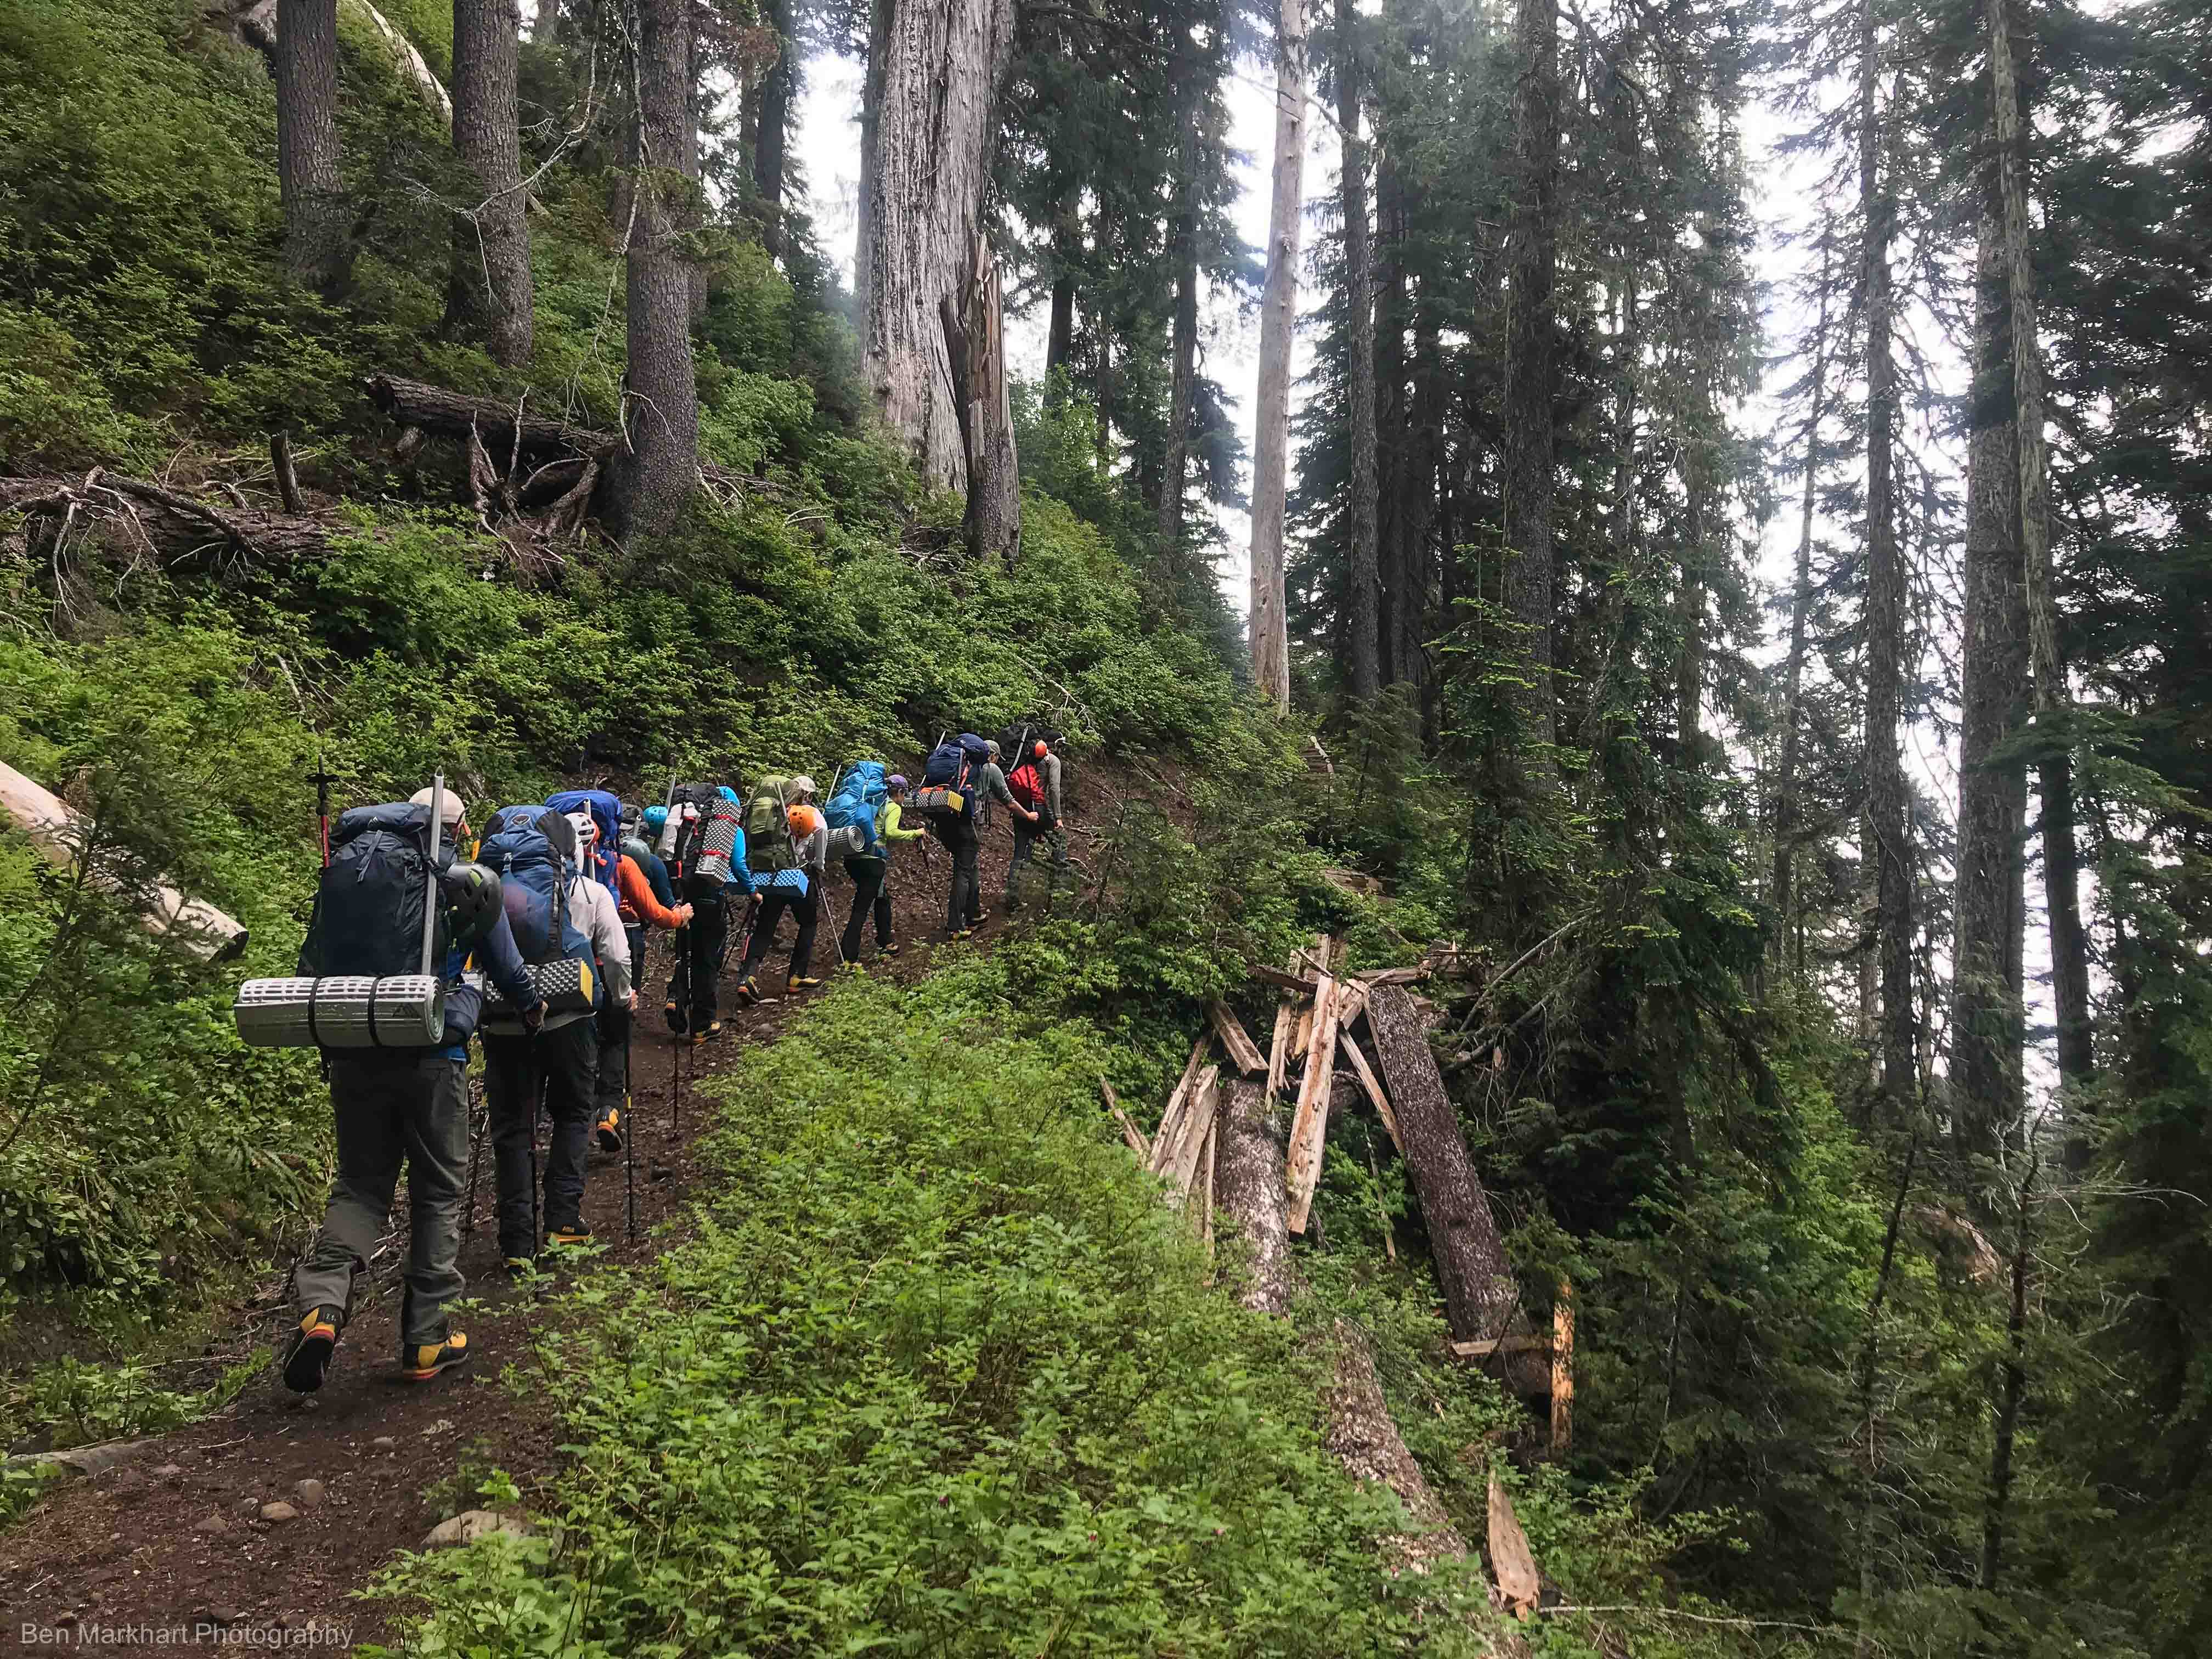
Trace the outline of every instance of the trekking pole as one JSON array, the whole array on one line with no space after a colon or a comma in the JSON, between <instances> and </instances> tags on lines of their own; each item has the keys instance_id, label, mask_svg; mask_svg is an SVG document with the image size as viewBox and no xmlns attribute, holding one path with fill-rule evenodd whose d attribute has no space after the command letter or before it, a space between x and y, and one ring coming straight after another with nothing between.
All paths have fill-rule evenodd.
<instances>
[{"instance_id":1,"label":"trekking pole","mask_svg":"<svg viewBox=\"0 0 2212 1659\"><path fill-rule=\"evenodd\" d=\"M471 1130L470 1162L466 1186L465 1212L462 1231L464 1237L472 1237L476 1218L475 1204L483 1140L488 1137L489 1111L488 1106L482 1118L477 1117L472 1102L470 1113Z\"/></svg>"},{"instance_id":2,"label":"trekking pole","mask_svg":"<svg viewBox=\"0 0 2212 1659\"><path fill-rule=\"evenodd\" d=\"M625 1085L623 1131L626 1184L626 1237L632 1242L638 1237L638 1208L635 1175L635 1124L632 1120L631 1030L635 1021L634 1012L629 1026L624 1027L623 1059Z\"/></svg>"},{"instance_id":3,"label":"trekking pole","mask_svg":"<svg viewBox=\"0 0 2212 1659\"><path fill-rule=\"evenodd\" d=\"M538 1142L537 1139L548 1080L544 1068L533 1064L528 1083L529 1109L528 1139L530 1156L531 1201L533 1228L532 1250L533 1259L543 1247L541 1184Z\"/></svg>"},{"instance_id":4,"label":"trekking pole","mask_svg":"<svg viewBox=\"0 0 2212 1659\"><path fill-rule=\"evenodd\" d=\"M323 754L319 750L317 771L308 778L317 787L319 831L322 865L326 869L330 863L330 785L337 780L327 772Z\"/></svg>"}]
</instances>

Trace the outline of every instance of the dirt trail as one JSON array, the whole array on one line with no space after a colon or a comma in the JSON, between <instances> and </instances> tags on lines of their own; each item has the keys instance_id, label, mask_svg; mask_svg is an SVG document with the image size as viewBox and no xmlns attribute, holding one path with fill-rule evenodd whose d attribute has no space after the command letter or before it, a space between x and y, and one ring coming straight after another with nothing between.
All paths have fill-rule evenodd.
<instances>
[{"instance_id":1,"label":"dirt trail","mask_svg":"<svg viewBox=\"0 0 2212 1659\"><path fill-rule=\"evenodd\" d=\"M118 1625L222 1626L233 1639L304 1641L312 1625L337 1627L342 1646L388 1638L392 1608L349 1598L442 1518L481 1502L451 1480L460 1466L506 1468L529 1492L558 1464L560 1397L542 1383L521 1393L501 1385L501 1369L526 1358L530 1324L547 1316L540 1297L508 1283L499 1270L488 1151L461 1250L461 1267L484 1310L461 1320L476 1352L469 1367L422 1386L396 1377L397 1249L379 1255L379 1290L347 1326L329 1382L307 1402L288 1394L270 1372L216 1416L171 1435L126 1465L50 1493L25 1521L0 1533L0 1652L40 1648L26 1627L43 1627L71 1646ZM659 1014L670 962L665 934L653 935L632 1053L640 1241L625 1241L625 1174L622 1157L592 1152L583 1212L611 1261L644 1261L682 1237L682 1218L705 1172L696 1146L711 1109L687 1091L678 1124L672 1115L671 1075L680 1052ZM750 1009L734 1004L735 961L722 980L723 1036L682 1055L684 1081L727 1072L779 1033L800 1001L781 995L793 931L787 922L759 978L770 1000ZM925 866L918 843L903 853L894 878L895 930L903 951L866 967L910 983L928 973L941 927L948 870L942 849ZM1002 824L985 835L981 864L989 920L971 943L988 951L1006 925L997 911L1011 845ZM275 1343L291 1319L277 1281L233 1316ZM828 975L839 958L824 915L813 970ZM829 899L842 921L854 893L850 883L833 873ZM292 1504L295 1519L261 1519L264 1503ZM320 1482L319 1502L302 1498L300 1482ZM214 1630L185 1639L215 1645ZM394 1218L405 1216L404 1183Z\"/></svg>"}]
</instances>

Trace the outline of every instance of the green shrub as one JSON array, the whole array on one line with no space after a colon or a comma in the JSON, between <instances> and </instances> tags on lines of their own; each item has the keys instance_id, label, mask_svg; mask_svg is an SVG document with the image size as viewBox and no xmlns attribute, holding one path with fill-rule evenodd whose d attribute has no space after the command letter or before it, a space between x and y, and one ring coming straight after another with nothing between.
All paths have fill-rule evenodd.
<instances>
[{"instance_id":1,"label":"green shrub","mask_svg":"<svg viewBox=\"0 0 2212 1659\"><path fill-rule=\"evenodd\" d=\"M427 1596L434 1612L410 1652L1156 1652L1334 1656L1397 1650L1425 1616L1436 1653L1479 1650L1447 1613L1459 1580L1394 1581L1376 1543L1401 1519L1394 1499L1354 1487L1320 1443L1322 1360L1289 1323L1243 1312L1224 1289L1200 1292L1203 1253L1098 1122L1095 1079L1104 1056L1079 1027L1030 1025L1013 1016L988 963L943 971L913 993L865 981L835 995L737 1079L713 1084L726 1104L713 1150L730 1188L714 1220L637 1280L593 1291L605 1316L550 1346L573 1389L576 1464L557 1484L560 1537L444 1553L406 1563L384 1588Z\"/></svg>"}]
</instances>

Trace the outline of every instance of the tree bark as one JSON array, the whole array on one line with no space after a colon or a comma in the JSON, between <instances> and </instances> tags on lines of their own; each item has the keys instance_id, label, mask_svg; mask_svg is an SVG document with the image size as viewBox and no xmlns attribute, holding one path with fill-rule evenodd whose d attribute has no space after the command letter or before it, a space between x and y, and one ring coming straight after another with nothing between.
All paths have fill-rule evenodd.
<instances>
[{"instance_id":1,"label":"tree bark","mask_svg":"<svg viewBox=\"0 0 2212 1659\"><path fill-rule=\"evenodd\" d=\"M1519 732L1505 746L1511 770L1540 783L1555 777L1555 699L1552 677L1554 346L1553 343L1559 99L1557 63L1557 0L1516 0L1512 46L1516 76L1512 197L1507 222L1508 331L1504 393L1504 536L1510 553L1504 585L1506 611L1515 629L1525 678L1512 697Z\"/></svg>"},{"instance_id":2,"label":"tree bark","mask_svg":"<svg viewBox=\"0 0 2212 1659\"><path fill-rule=\"evenodd\" d=\"M1402 587L1403 500L1410 422L1404 360L1407 313L1403 191L1394 159L1385 145L1377 170L1376 183L1379 270L1375 299L1378 500L1377 533L1379 673L1382 685L1395 684L1411 677L1401 650L1401 618L1407 605Z\"/></svg>"},{"instance_id":3,"label":"tree bark","mask_svg":"<svg viewBox=\"0 0 2212 1659\"><path fill-rule=\"evenodd\" d=\"M348 218L341 178L339 143L336 119L338 79L337 0L280 0L274 56L277 104L277 148L280 194L285 224L285 258L293 276L326 292L341 284L348 265Z\"/></svg>"},{"instance_id":4,"label":"tree bark","mask_svg":"<svg viewBox=\"0 0 2212 1659\"><path fill-rule=\"evenodd\" d=\"M2017 1120L2022 1104L2021 934L2024 923L2022 841L2026 805L2026 772L2020 761L1996 756L2023 720L2027 700L2028 643L2021 560L2010 320L2002 211L1993 168L1984 170L1978 233L1974 374L1971 399L1961 667L1962 695L1949 1074L1955 1144L1962 1158L1994 1155L2002 1127Z\"/></svg>"},{"instance_id":5,"label":"tree bark","mask_svg":"<svg viewBox=\"0 0 2212 1659\"><path fill-rule=\"evenodd\" d=\"M456 216L444 332L482 342L495 362L511 368L528 362L532 347L532 289L530 238L521 172L517 85L520 19L514 0L454 0L453 70L453 140L464 169L475 181L478 198Z\"/></svg>"},{"instance_id":6,"label":"tree bark","mask_svg":"<svg viewBox=\"0 0 2212 1659\"><path fill-rule=\"evenodd\" d=\"M1404 1156L1429 1233L1451 1333L1459 1340L1504 1336L1518 1307L1518 1286L1486 1194L1468 1153L1463 1132L1428 1043L1428 1025L1410 994L1399 987L1376 986L1368 995L1366 1012L1395 1115Z\"/></svg>"},{"instance_id":7,"label":"tree bark","mask_svg":"<svg viewBox=\"0 0 2212 1659\"><path fill-rule=\"evenodd\" d=\"M1816 511L1820 424L1826 410L1829 310L1831 297L1829 256L1832 250L1824 234L1819 315L1816 325L1800 527L1793 585L1790 635L1786 661L1782 747L1778 769L1771 902L1778 921L1778 965L1791 939L1795 903L1794 863L1802 817L1797 774L1801 758L1804 671L1813 592L1812 560Z\"/></svg>"},{"instance_id":8,"label":"tree bark","mask_svg":"<svg viewBox=\"0 0 2212 1659\"><path fill-rule=\"evenodd\" d=\"M2094 1077L2087 933L2081 921L2071 768L2059 719L2069 700L2058 647L2050 537L2045 404L2028 204L2027 122L2008 0L1988 0L1988 22L2011 318L2012 363L2017 412L2021 542L2030 641L2035 720L2046 750L2039 768L2045 868L2062 1085L2076 1091Z\"/></svg>"},{"instance_id":9,"label":"tree bark","mask_svg":"<svg viewBox=\"0 0 2212 1659\"><path fill-rule=\"evenodd\" d=\"M2014 1444L2025 1385L2025 1334L2031 1242L2030 1209L2037 1164L2033 1154L2020 1192L2015 1245L2010 1265L2010 1296L2006 1357L2002 1362L1996 1401L1990 1488L1985 1515L1978 1589L1986 1595L1994 1595L1999 1580L2013 1480Z\"/></svg>"},{"instance_id":10,"label":"tree bark","mask_svg":"<svg viewBox=\"0 0 2212 1659\"><path fill-rule=\"evenodd\" d=\"M795 81L795 43L789 0L768 0L763 12L763 21L777 33L777 56L765 71L757 93L758 106L757 136L753 155L753 181L767 210L769 235L780 242L789 124Z\"/></svg>"},{"instance_id":11,"label":"tree bark","mask_svg":"<svg viewBox=\"0 0 2212 1659\"><path fill-rule=\"evenodd\" d=\"M1893 355L1893 292L1889 258L1894 204L1881 171L1887 122L1880 99L1881 43L1875 0L1863 0L1858 100L1860 183L1864 222L1862 291L1865 319L1867 383L1865 494L1868 592L1864 738L1868 785L1865 843L1875 860L1875 938L1879 970L1881 1082L1895 1121L1913 1092L1914 1030L1911 950L1911 853L1900 740L1905 580L1895 527L1893 449L1898 385Z\"/></svg>"},{"instance_id":12,"label":"tree bark","mask_svg":"<svg viewBox=\"0 0 2212 1659\"><path fill-rule=\"evenodd\" d=\"M1373 295L1368 220L1367 151L1359 132L1361 98L1358 9L1352 0L1337 0L1336 89L1341 148L1341 193L1346 270L1347 379L1351 472L1348 496L1347 687L1353 700L1364 702L1375 698L1381 688L1378 623L1377 442Z\"/></svg>"},{"instance_id":13,"label":"tree bark","mask_svg":"<svg viewBox=\"0 0 2212 1659\"><path fill-rule=\"evenodd\" d=\"M1334 1327L1334 1378L1328 1397L1329 1449L1354 1479L1382 1482L1398 1496L1417 1530L1383 1541L1395 1566L1419 1569L1440 1559L1464 1557L1466 1549L1397 1430L1382 1393L1370 1346L1358 1328L1340 1320ZM1247 1276L1240 1296L1247 1309L1279 1316L1287 1316L1299 1285L1285 1226L1285 1146L1268 1093L1257 1085L1240 1080L1229 1085L1227 1103L1221 1120L1215 1190L1219 1213L1232 1222L1245 1243Z\"/></svg>"},{"instance_id":14,"label":"tree bark","mask_svg":"<svg viewBox=\"0 0 2212 1659\"><path fill-rule=\"evenodd\" d=\"M612 504L617 529L626 533L660 528L684 505L698 484L698 404L690 334L690 267L681 240L691 210L693 191L683 166L691 143L692 54L690 0L637 0L639 24L638 68L632 159L636 193L628 258L628 368L625 422L630 452L617 471Z\"/></svg>"},{"instance_id":15,"label":"tree bark","mask_svg":"<svg viewBox=\"0 0 2212 1659\"><path fill-rule=\"evenodd\" d=\"M1286 498L1291 359L1295 332L1305 121L1306 21L1303 0L1280 0L1275 49L1276 112L1269 246L1261 306L1250 542L1250 642L1255 683L1279 708L1288 709L1290 691L1284 544Z\"/></svg>"},{"instance_id":16,"label":"tree bark","mask_svg":"<svg viewBox=\"0 0 2212 1659\"><path fill-rule=\"evenodd\" d=\"M977 231L970 273L957 295L947 295L940 307L969 478L964 530L970 557L1012 564L1018 554L1020 534L1018 476L1004 348L1000 271L983 234Z\"/></svg>"},{"instance_id":17,"label":"tree bark","mask_svg":"<svg viewBox=\"0 0 2212 1659\"><path fill-rule=\"evenodd\" d=\"M863 301L863 370L883 420L934 485L964 489L968 477L939 303L968 279L991 157L999 93L1010 60L1014 24L1013 0L902 0L878 15L883 30L871 40L871 80L882 67L872 165L865 186L871 203L865 268L859 284Z\"/></svg>"}]
</instances>

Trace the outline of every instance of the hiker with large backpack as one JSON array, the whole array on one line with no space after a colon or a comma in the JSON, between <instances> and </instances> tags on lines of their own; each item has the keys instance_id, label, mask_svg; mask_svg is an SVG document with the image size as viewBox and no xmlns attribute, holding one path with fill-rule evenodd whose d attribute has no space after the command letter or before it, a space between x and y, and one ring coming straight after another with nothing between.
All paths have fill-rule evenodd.
<instances>
[{"instance_id":1,"label":"hiker with large backpack","mask_svg":"<svg viewBox=\"0 0 2212 1659\"><path fill-rule=\"evenodd\" d=\"M949 939L966 938L982 921L978 862L980 850L979 827L990 799L1000 800L1013 812L1026 813L1013 802L1004 777L994 762L996 745L971 732L940 743L926 761L921 787L915 794L915 808L922 814L931 833L946 848L953 867L948 895L945 931Z\"/></svg>"},{"instance_id":2,"label":"hiker with large backpack","mask_svg":"<svg viewBox=\"0 0 2212 1659\"><path fill-rule=\"evenodd\" d=\"M1013 770L1007 776L1008 789L1017 804L1032 813L1027 820L1017 817L1012 824L1013 840L1003 902L1006 913L1012 915L1022 906L1018 883L1029 867L1035 843L1042 840L1051 855L1047 877L1045 907L1048 915L1062 882L1072 882L1061 802L1061 765L1049 734L1024 733Z\"/></svg>"},{"instance_id":3,"label":"hiker with large backpack","mask_svg":"<svg viewBox=\"0 0 2212 1659\"><path fill-rule=\"evenodd\" d=\"M581 870L611 896L625 945L633 983L642 975L644 927L627 902L621 876L627 865L616 842L623 819L623 805L611 793L596 789L560 791L548 797L546 806L567 815L579 841ZM629 1087L629 1054L635 1000L603 999L594 1019L598 1032L592 1134L601 1150L612 1154L623 1149L622 1111ZM603 960L599 964L602 979L609 976ZM603 908L595 897L593 908Z\"/></svg>"},{"instance_id":4,"label":"hiker with large backpack","mask_svg":"<svg viewBox=\"0 0 2212 1659\"><path fill-rule=\"evenodd\" d=\"M296 1393L321 1387L359 1285L386 1227L403 1163L408 1167L410 1229L399 1327L401 1376L424 1382L468 1358L467 1335L451 1327L443 1310L466 1289L459 1268L459 1215L468 1152L467 1046L482 1010L482 988L463 975L471 951L527 1027L540 1024L546 1011L516 948L495 875L480 865L450 862L451 850L471 834L462 800L437 787L406 804L356 808L339 817L297 970L303 976L414 975L425 957L426 910L435 908L428 952L442 975L443 1029L436 1046L323 1048L336 1127L337 1170L323 1225L294 1270L294 1298L300 1319L282 1358L283 1381ZM437 862L429 854L435 816Z\"/></svg>"},{"instance_id":5,"label":"hiker with large backpack","mask_svg":"<svg viewBox=\"0 0 2212 1659\"><path fill-rule=\"evenodd\" d=\"M750 934L736 994L749 1004L763 1000L756 976L757 969L772 947L778 923L787 910L793 917L798 931L787 972L787 992L796 994L818 987L822 981L811 974L811 957L817 932L830 836L822 811L802 801L786 809L782 838L770 840L762 856L771 861L765 873L757 864L753 874L761 906ZM779 780L787 793L789 781Z\"/></svg>"},{"instance_id":6,"label":"hiker with large backpack","mask_svg":"<svg viewBox=\"0 0 2212 1659\"><path fill-rule=\"evenodd\" d=\"M588 1148L594 1116L599 1048L596 1014L607 1000L634 1007L629 945L612 894L584 870L587 849L569 817L541 804L507 808L491 820L478 856L499 875L514 938L526 963L564 971L590 994L549 1015L534 1034L501 1017L488 1018L484 1024L485 1086L495 1163L500 1249L511 1273L526 1270L535 1261L542 1242L554 1250L589 1243L592 1235L581 1215ZM542 1097L554 1127L542 1175L542 1217L535 1166L535 1128Z\"/></svg>"},{"instance_id":7,"label":"hiker with large backpack","mask_svg":"<svg viewBox=\"0 0 2212 1659\"><path fill-rule=\"evenodd\" d=\"M697 1046L721 1034L718 987L730 939L729 902L732 895L751 895L756 885L749 866L749 839L737 793L723 786L690 786L691 798L682 804L692 820L679 836L679 891L693 914L678 939L679 963L670 985L666 1012L670 1028Z\"/></svg>"},{"instance_id":8,"label":"hiker with large backpack","mask_svg":"<svg viewBox=\"0 0 2212 1659\"><path fill-rule=\"evenodd\" d=\"M894 938L889 870L893 850L901 842L921 839L926 831L902 828L902 818L908 786L902 775L884 775L881 762L858 762L844 775L823 811L829 823L831 854L841 858L856 890L840 944L841 958L848 969L857 967L865 925L872 912L879 955L896 955L900 948Z\"/></svg>"}]
</instances>

